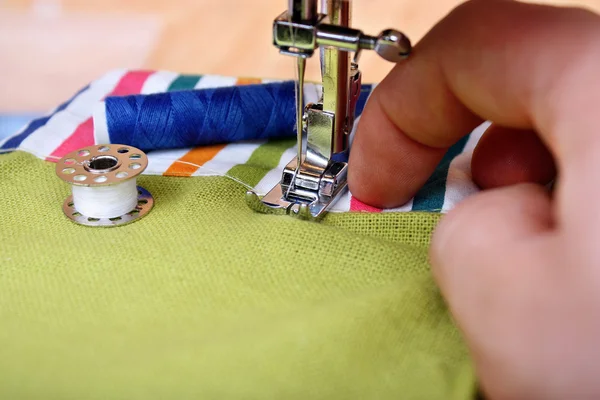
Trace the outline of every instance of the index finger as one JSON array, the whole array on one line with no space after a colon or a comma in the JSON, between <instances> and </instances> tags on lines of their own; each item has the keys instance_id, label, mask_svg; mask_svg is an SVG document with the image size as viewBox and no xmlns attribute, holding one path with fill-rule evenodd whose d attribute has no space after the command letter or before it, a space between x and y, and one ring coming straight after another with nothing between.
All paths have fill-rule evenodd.
<instances>
[{"instance_id":1,"label":"index finger","mask_svg":"<svg viewBox=\"0 0 600 400\"><path fill-rule=\"evenodd\" d=\"M571 128L565 134L577 131L576 124L582 125L593 116L600 101L600 90L585 85L597 85L600 60L600 20L596 14L580 9L536 5L504 0L474 0L461 5L440 22L415 48L412 56L405 62L397 65L373 93L361 117L350 157L349 183L352 194L366 203L383 207L398 206L409 200L430 176L448 148L471 131L484 120L490 120L499 125L522 129L535 129L557 158L560 165L567 151L574 155L585 141L557 137L558 127L569 121ZM587 101L582 101L582 93L586 93Z\"/></svg>"}]
</instances>

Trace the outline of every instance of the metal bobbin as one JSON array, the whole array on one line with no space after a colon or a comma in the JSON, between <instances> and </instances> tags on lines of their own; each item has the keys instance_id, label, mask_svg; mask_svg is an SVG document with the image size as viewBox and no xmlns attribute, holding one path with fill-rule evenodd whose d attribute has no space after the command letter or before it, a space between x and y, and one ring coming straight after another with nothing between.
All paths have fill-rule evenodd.
<instances>
[{"instance_id":1,"label":"metal bobbin","mask_svg":"<svg viewBox=\"0 0 600 400\"><path fill-rule=\"evenodd\" d=\"M148 162L147 156L140 150L134 147L116 144L90 146L72 152L63 157L56 165L56 175L70 185L94 187L116 185L137 177L147 168ZM134 209L123 215L112 218L94 218L83 215L75 209L72 194L63 203L63 213L75 223L87 226L102 227L119 226L133 222L147 215L153 206L154 200L151 194L142 187L137 186L138 194L138 201Z\"/></svg>"}]
</instances>

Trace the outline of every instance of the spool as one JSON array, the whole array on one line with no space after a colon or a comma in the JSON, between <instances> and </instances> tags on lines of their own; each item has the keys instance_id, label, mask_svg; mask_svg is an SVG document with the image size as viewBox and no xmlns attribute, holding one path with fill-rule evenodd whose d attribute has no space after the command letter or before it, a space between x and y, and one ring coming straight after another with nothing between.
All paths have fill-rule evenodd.
<instances>
[{"instance_id":1,"label":"spool","mask_svg":"<svg viewBox=\"0 0 600 400\"><path fill-rule=\"evenodd\" d=\"M287 138L294 135L295 98L294 93L295 82L290 81L283 82L180 91L124 96L111 96L107 98L94 109L94 136L110 143L126 143L144 151L215 145L251 140L262 140Z\"/></svg>"},{"instance_id":2,"label":"spool","mask_svg":"<svg viewBox=\"0 0 600 400\"><path fill-rule=\"evenodd\" d=\"M56 164L56 174L64 181L72 186L72 193L63 203L63 213L74 222L81 225L97 227L110 227L124 225L138 220L148 214L152 208L154 201L152 195L145 189L136 185L136 179L146 168L148 164L147 156L141 150L130 146L114 144L105 144L86 147L67 154Z\"/></svg>"}]
</instances>

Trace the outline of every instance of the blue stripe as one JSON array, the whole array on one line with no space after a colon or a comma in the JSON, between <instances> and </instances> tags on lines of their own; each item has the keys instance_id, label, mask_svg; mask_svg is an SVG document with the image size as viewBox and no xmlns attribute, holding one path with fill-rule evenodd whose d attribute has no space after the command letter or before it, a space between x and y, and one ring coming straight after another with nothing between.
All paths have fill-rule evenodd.
<instances>
[{"instance_id":1,"label":"blue stripe","mask_svg":"<svg viewBox=\"0 0 600 400\"><path fill-rule=\"evenodd\" d=\"M1 149L5 150L8 149L18 148L25 139L38 129L42 127L56 114L66 109L73 100L83 92L89 88L89 85L79 91L70 99L66 102L62 104L51 114L47 116L33 120L29 124L21 133L17 134L9 139L2 145Z\"/></svg>"},{"instance_id":2,"label":"blue stripe","mask_svg":"<svg viewBox=\"0 0 600 400\"><path fill-rule=\"evenodd\" d=\"M440 211L443 207L445 196L447 180L450 164L455 157L462 153L471 134L464 137L455 144L448 150L432 175L414 198L413 202L412 211Z\"/></svg>"},{"instance_id":3,"label":"blue stripe","mask_svg":"<svg viewBox=\"0 0 600 400\"><path fill-rule=\"evenodd\" d=\"M0 141L4 140L19 131L28 124L34 119L43 116L39 113L31 113L5 114L0 113Z\"/></svg>"}]
</instances>

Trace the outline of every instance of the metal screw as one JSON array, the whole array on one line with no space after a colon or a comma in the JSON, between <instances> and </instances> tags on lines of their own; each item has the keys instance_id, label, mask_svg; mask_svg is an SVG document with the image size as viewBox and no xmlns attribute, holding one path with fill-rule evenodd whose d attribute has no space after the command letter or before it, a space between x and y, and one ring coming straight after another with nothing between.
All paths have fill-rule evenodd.
<instances>
[{"instance_id":1,"label":"metal screw","mask_svg":"<svg viewBox=\"0 0 600 400\"><path fill-rule=\"evenodd\" d=\"M406 58L410 54L412 47L410 40L401 32L391 29L389 29L384 31L378 36L374 50L383 58L391 62L399 62Z\"/></svg>"}]
</instances>

